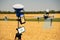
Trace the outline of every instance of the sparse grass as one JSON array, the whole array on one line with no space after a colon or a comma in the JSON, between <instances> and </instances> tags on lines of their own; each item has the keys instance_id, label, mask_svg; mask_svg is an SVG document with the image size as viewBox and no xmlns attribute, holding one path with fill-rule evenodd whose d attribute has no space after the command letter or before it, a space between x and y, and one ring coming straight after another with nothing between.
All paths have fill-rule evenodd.
<instances>
[{"instance_id":1,"label":"sparse grass","mask_svg":"<svg viewBox=\"0 0 60 40\"><path fill-rule=\"evenodd\" d=\"M26 19L26 21L38 21L38 20L39 19L34 19L36 18L32 19ZM60 18L54 18L53 21L56 22L60 22ZM17 19L6 19L9 21L17 21ZM43 21L45 20L42 18L40 19L39 20L39 21ZM4 19L0 19L0 21L4 21Z\"/></svg>"}]
</instances>

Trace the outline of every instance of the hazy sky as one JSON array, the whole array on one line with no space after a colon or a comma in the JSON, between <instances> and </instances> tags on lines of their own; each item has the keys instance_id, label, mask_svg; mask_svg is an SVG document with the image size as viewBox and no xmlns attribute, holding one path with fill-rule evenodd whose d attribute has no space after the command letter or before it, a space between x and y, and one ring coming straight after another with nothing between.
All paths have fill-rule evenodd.
<instances>
[{"instance_id":1,"label":"hazy sky","mask_svg":"<svg viewBox=\"0 0 60 40\"><path fill-rule=\"evenodd\" d=\"M52 10L60 10L60 0L0 0L0 10L5 11L14 11L12 7L14 4L19 4L17 3L22 4L24 5L25 12L26 11L37 11L49 9Z\"/></svg>"}]
</instances>

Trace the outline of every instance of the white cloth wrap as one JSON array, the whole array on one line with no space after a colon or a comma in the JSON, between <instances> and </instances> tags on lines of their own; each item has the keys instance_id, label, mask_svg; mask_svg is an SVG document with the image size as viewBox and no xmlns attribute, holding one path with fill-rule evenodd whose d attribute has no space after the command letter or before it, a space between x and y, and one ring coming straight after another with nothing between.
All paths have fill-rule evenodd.
<instances>
[{"instance_id":1,"label":"white cloth wrap","mask_svg":"<svg viewBox=\"0 0 60 40\"><path fill-rule=\"evenodd\" d=\"M18 32L21 33L23 33L25 30L25 28L23 27L19 28L18 27Z\"/></svg>"},{"instance_id":2,"label":"white cloth wrap","mask_svg":"<svg viewBox=\"0 0 60 40\"><path fill-rule=\"evenodd\" d=\"M43 28L51 28L50 23L51 25L51 18L47 18L44 22L44 24Z\"/></svg>"}]
</instances>

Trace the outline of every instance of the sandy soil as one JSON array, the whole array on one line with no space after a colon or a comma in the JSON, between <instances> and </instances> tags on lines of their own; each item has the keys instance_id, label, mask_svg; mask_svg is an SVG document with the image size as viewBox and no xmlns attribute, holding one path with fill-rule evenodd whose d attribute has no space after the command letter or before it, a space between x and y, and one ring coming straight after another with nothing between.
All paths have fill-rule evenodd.
<instances>
[{"instance_id":1,"label":"sandy soil","mask_svg":"<svg viewBox=\"0 0 60 40\"><path fill-rule=\"evenodd\" d=\"M53 22L52 27L47 29L43 28L44 22L39 22L39 23L36 21L37 22L33 21L27 21L26 24L23 25L25 28L25 31L22 36L22 40L60 40L60 22ZM17 25L17 21L0 21L0 40L14 40L14 37L17 31L16 32ZM22 26L22 25L21 25L21 26Z\"/></svg>"}]
</instances>

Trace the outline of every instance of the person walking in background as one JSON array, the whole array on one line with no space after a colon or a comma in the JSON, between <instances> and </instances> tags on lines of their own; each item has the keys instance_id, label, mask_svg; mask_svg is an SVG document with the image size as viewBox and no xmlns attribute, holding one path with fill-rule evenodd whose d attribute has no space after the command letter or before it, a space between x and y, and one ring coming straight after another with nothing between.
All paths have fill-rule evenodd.
<instances>
[{"instance_id":1,"label":"person walking in background","mask_svg":"<svg viewBox=\"0 0 60 40\"><path fill-rule=\"evenodd\" d=\"M44 23L44 27L46 28L50 28L51 25L52 27L52 19L53 21L52 17L54 16L49 16L49 10L47 9L44 15L43 14L45 22Z\"/></svg>"}]
</instances>

